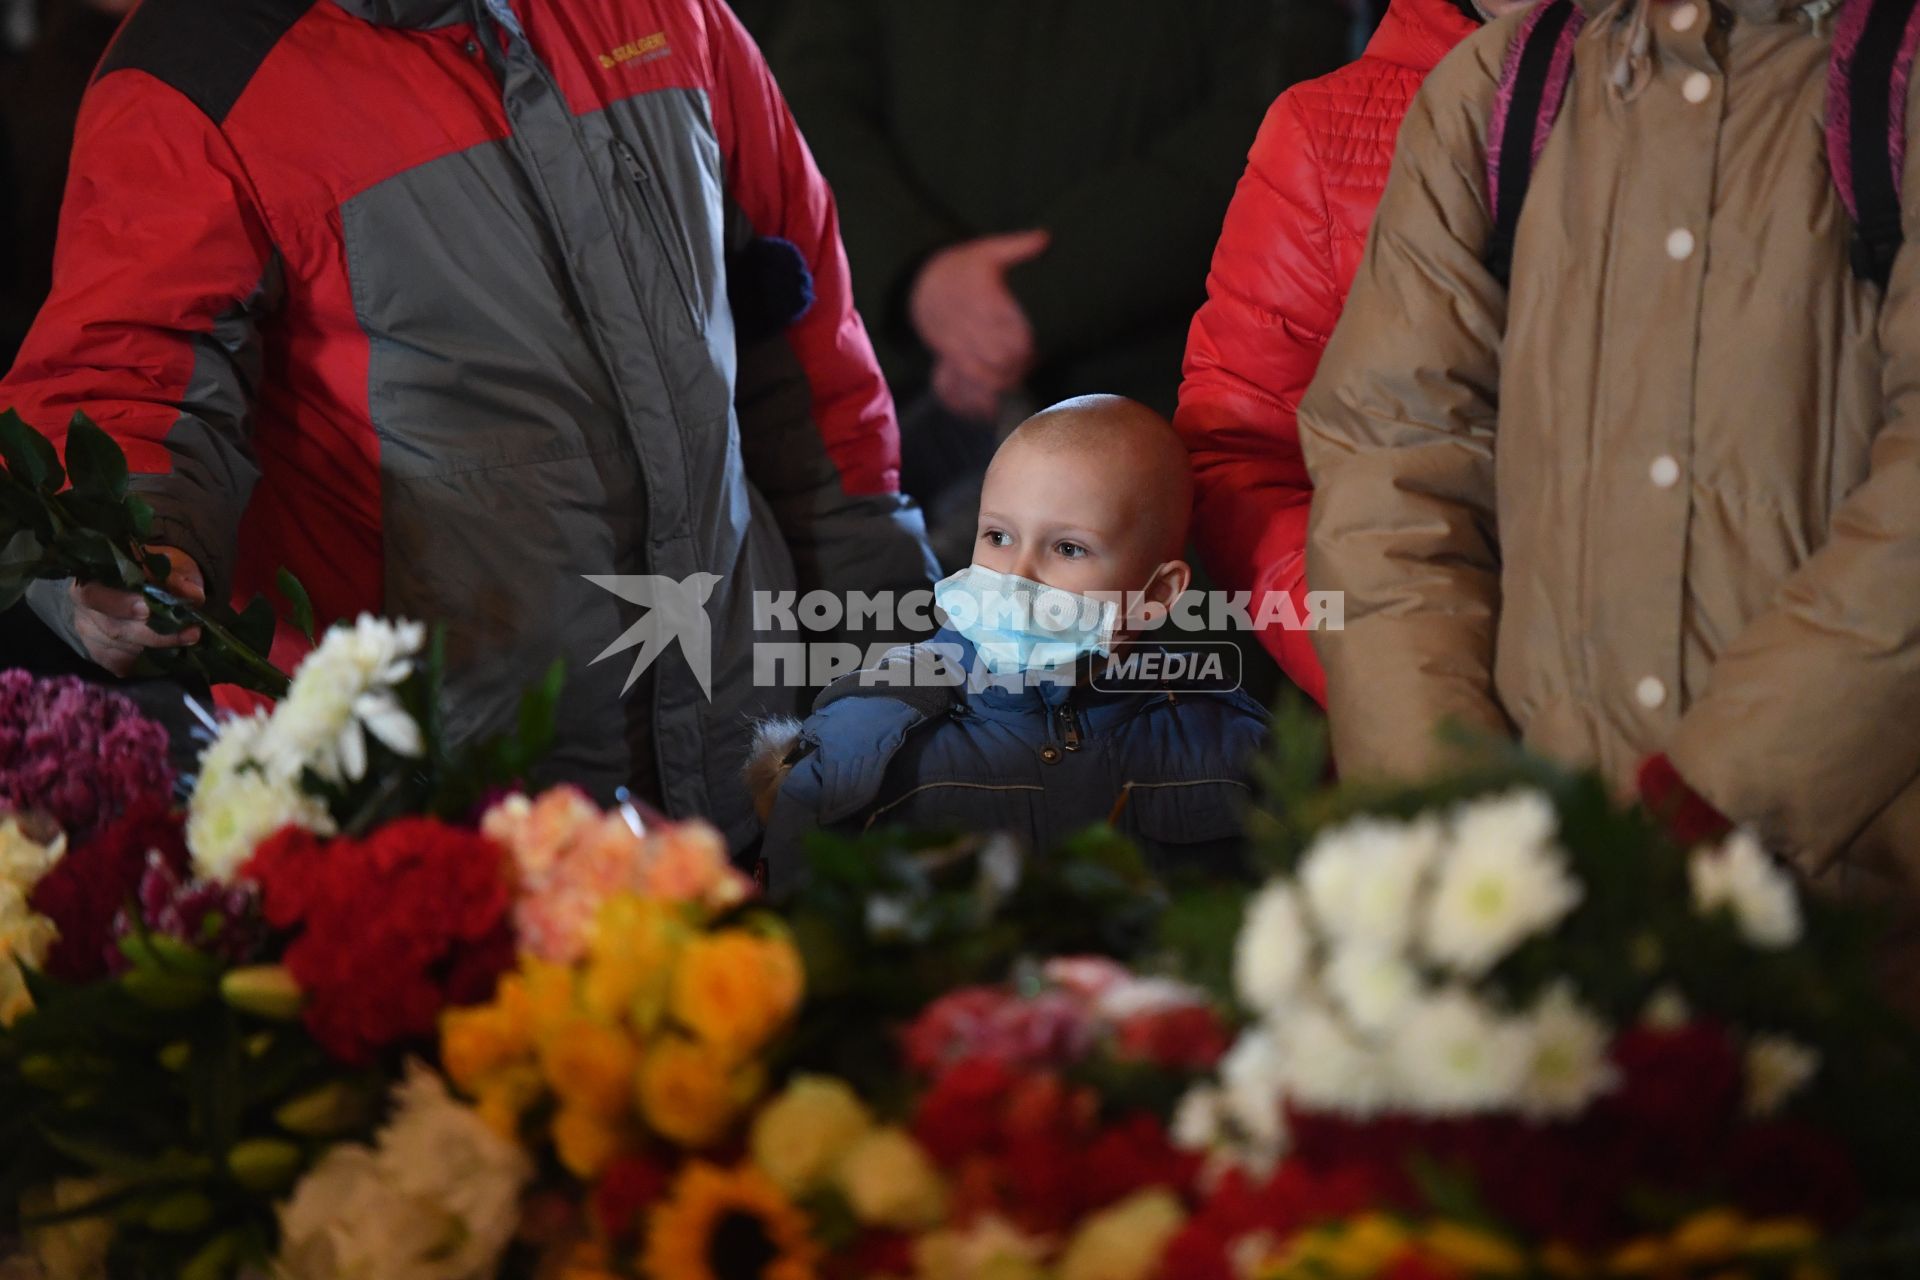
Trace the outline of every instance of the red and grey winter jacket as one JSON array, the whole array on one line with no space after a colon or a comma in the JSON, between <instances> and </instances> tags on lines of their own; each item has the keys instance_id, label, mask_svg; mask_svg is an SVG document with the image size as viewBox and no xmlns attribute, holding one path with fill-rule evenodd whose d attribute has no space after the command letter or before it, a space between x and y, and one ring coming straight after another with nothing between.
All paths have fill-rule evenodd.
<instances>
[{"instance_id":1,"label":"red and grey winter jacket","mask_svg":"<svg viewBox=\"0 0 1920 1280\"><path fill-rule=\"evenodd\" d=\"M790 709L798 694L753 687L755 590L918 587L931 572L915 510L898 496L893 409L852 302L833 203L758 53L721 0L515 0L509 29L477 0L144 0L110 49L83 107L50 300L0 395L49 431L84 409L121 441L168 542L195 556L215 592L254 593L284 564L305 583L322 622L369 610L446 624L452 732L465 736L505 725L522 687L558 656L570 664L553 771L606 793L624 784L677 814L711 814L738 843L755 827L737 779L751 716ZM588 575L718 576L705 607L712 641L709 696L675 644L624 697L636 649L596 662L643 614ZM810 266L817 299L802 319L769 335L738 335L728 295L728 256L756 236L791 240Z\"/></svg>"},{"instance_id":2,"label":"red and grey winter jacket","mask_svg":"<svg viewBox=\"0 0 1920 1280\"><path fill-rule=\"evenodd\" d=\"M1359 266L1373 215L1385 187L1399 126L1425 75L1477 25L1451 0L1394 0L1361 58L1336 72L1291 88L1273 104L1258 134L1215 250L1205 304L1192 323L1176 424L1191 451L1196 483L1195 537L1207 565L1223 590L1252 590L1255 610L1270 591L1288 593L1304 617L1305 552L1311 483L1299 448L1296 415ZM1308 631L1264 629L1260 638L1292 680L1318 701L1325 701L1325 679Z\"/></svg>"}]
</instances>

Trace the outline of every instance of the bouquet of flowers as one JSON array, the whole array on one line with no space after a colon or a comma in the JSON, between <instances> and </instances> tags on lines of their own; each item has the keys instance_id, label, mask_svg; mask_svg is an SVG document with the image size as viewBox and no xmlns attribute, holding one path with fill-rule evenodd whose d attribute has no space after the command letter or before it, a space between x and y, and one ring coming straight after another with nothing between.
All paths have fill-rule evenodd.
<instances>
[{"instance_id":1,"label":"bouquet of flowers","mask_svg":"<svg viewBox=\"0 0 1920 1280\"><path fill-rule=\"evenodd\" d=\"M1748 834L1683 853L1641 814L1613 809L1598 782L1527 765L1422 791L1369 796L1301 843L1270 850L1284 870L1250 898L1233 954L1234 987L1249 1020L1215 1080L1187 1096L1176 1129L1221 1177L1218 1194L1175 1247L1183 1276L1593 1274L1624 1259L1651 1259L1645 1274L1796 1263L1819 1256L1822 1236L1857 1220L1868 1199L1913 1195L1912 1036L1879 1002L1856 919L1806 897Z\"/></svg>"}]
</instances>

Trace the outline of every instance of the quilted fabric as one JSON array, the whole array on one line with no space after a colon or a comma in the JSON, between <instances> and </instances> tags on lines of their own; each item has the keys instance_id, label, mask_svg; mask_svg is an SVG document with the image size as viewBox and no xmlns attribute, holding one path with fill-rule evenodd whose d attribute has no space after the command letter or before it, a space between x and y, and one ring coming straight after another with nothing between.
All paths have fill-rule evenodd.
<instances>
[{"instance_id":1,"label":"quilted fabric","mask_svg":"<svg viewBox=\"0 0 1920 1280\"><path fill-rule=\"evenodd\" d=\"M1195 537L1218 587L1253 591L1256 610L1267 592L1287 592L1304 617L1305 549L1311 486L1299 447L1296 414L1361 260L1368 229L1386 183L1400 122L1427 72L1477 25L1449 0L1395 0L1361 59L1327 76L1295 86L1273 103L1256 139L1215 249L1207 299L1190 332L1177 424L1192 454L1196 481ZM1326 683L1308 632L1270 628L1261 637L1291 680L1322 702Z\"/></svg>"}]
</instances>

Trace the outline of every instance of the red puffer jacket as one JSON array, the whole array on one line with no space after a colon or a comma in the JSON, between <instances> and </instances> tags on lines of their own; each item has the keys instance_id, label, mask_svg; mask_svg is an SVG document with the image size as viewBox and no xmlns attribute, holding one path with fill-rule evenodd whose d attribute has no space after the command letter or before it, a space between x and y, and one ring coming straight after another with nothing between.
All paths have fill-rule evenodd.
<instances>
[{"instance_id":1,"label":"red puffer jacket","mask_svg":"<svg viewBox=\"0 0 1920 1280\"><path fill-rule=\"evenodd\" d=\"M1299 448L1296 415L1362 258L1368 227L1385 187L1399 124L1427 72L1476 26L1451 0L1395 0L1359 61L1289 90L1273 103L1253 146L1212 260L1207 301L1192 325L1176 424L1191 451L1196 483L1195 537L1220 588L1252 591L1255 610L1270 591L1286 592L1304 616L1305 550L1311 483ZM1261 638L1293 682L1323 703L1326 682L1308 632L1271 626Z\"/></svg>"}]
</instances>

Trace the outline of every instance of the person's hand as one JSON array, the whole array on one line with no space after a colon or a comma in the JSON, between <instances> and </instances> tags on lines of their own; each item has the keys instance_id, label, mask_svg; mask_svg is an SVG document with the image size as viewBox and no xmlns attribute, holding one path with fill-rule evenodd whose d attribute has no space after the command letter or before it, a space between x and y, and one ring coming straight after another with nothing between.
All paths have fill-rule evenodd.
<instances>
[{"instance_id":1,"label":"person's hand","mask_svg":"<svg viewBox=\"0 0 1920 1280\"><path fill-rule=\"evenodd\" d=\"M992 417L993 409L978 411L983 389L995 399L1016 387L1032 366L1034 337L1028 319L1004 280L1007 270L1046 251L1049 235L1038 230L984 237L949 247L930 257L916 278L909 299L909 318L921 339L936 358L936 366L951 365L945 377L936 380L934 391L955 412L974 417ZM960 403L948 399L948 391L956 395Z\"/></svg>"},{"instance_id":2,"label":"person's hand","mask_svg":"<svg viewBox=\"0 0 1920 1280\"><path fill-rule=\"evenodd\" d=\"M998 415L1000 397L1005 391L992 383L968 376L957 363L943 357L936 362L931 379L931 389L944 407L959 417L984 422L992 420Z\"/></svg>"},{"instance_id":3,"label":"person's hand","mask_svg":"<svg viewBox=\"0 0 1920 1280\"><path fill-rule=\"evenodd\" d=\"M146 624L151 612L148 602L140 593L115 589L99 583L73 583L70 589L74 608L73 629L92 661L116 675L125 676L145 649L189 647L200 639L200 629L192 626L173 636L158 634ZM205 602L204 579L196 563L185 553L172 547L152 547L147 550L167 556L174 567L165 588L196 606Z\"/></svg>"}]
</instances>

